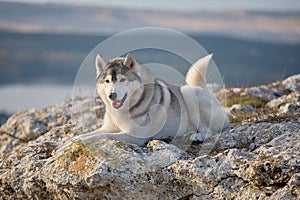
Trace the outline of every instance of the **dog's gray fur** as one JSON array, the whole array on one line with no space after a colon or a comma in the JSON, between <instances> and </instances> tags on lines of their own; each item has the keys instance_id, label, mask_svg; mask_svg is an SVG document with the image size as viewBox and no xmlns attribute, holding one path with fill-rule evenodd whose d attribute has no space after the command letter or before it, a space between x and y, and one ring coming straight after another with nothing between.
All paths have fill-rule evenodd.
<instances>
[{"instance_id":1,"label":"dog's gray fur","mask_svg":"<svg viewBox=\"0 0 300 200\"><path fill-rule=\"evenodd\" d=\"M206 88L205 77L206 69L211 59L211 54L201 59L192 66L187 74L186 79L187 84L180 86L169 84L153 76L151 72L145 67L136 61L136 59L129 53L126 57L120 57L107 61L101 56L97 54L96 61L97 78L96 88L106 107L104 122L101 128L90 133L79 136L74 140L86 142L93 142L102 139L108 139L125 141L139 145L143 145L150 140L155 139L171 139L175 137L181 137L191 133L208 132L212 134L220 132L224 128L228 126L229 122L227 115L219 103L209 92Z\"/></svg>"}]
</instances>

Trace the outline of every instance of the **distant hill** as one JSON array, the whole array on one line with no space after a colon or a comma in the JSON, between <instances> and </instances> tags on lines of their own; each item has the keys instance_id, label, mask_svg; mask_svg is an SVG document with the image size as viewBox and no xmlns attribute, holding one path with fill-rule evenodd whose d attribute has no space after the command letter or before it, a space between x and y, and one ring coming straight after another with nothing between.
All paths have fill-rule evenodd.
<instances>
[{"instance_id":1,"label":"distant hill","mask_svg":"<svg viewBox=\"0 0 300 200\"><path fill-rule=\"evenodd\" d=\"M256 40L288 42L300 42L299 31L297 28L299 25L300 13L288 11L258 11L234 10L201 10L176 12L174 11L150 10L146 8L135 9L127 8L117 8L90 6L69 5L67 1L61 1L61 4L41 3L36 4L32 3L28 3L6 2L0 1L0 29L19 32L34 33L40 32L47 33L67 33L96 34L115 33L134 28L138 28L150 26L170 28L183 32L192 32L213 33L221 35L227 35L242 38L251 38Z\"/></svg>"},{"instance_id":2,"label":"distant hill","mask_svg":"<svg viewBox=\"0 0 300 200\"><path fill-rule=\"evenodd\" d=\"M37 83L42 82L72 84L79 66L87 54L99 43L110 35L88 36L83 36L67 34L28 34L0 31L0 84L25 83ZM300 44L275 44L235 39L228 37L199 34L191 34L190 36L198 42L209 52L214 54L214 60L218 67L224 77L226 83L234 86L266 83L281 79L292 74L300 73ZM149 57L150 53L157 60L162 59L171 66L181 64L174 61L171 57L158 55L158 51L148 51L139 55L139 59L142 63L144 58Z\"/></svg>"},{"instance_id":3,"label":"distant hill","mask_svg":"<svg viewBox=\"0 0 300 200\"><path fill-rule=\"evenodd\" d=\"M29 34L15 33L3 31L0 31L0 68L1 72L0 77L0 84L19 83L26 83L43 81L44 82L54 82L70 84L73 80L80 65L80 64L92 48L100 42L104 40L107 36L96 36L98 37L57 34Z\"/></svg>"}]
</instances>

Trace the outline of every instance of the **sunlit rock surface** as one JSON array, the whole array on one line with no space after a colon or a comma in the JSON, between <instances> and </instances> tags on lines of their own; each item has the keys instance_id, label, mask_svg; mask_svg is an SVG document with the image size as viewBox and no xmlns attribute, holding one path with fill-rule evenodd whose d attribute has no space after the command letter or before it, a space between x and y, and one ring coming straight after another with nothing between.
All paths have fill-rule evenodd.
<instances>
[{"instance_id":1,"label":"sunlit rock surface","mask_svg":"<svg viewBox=\"0 0 300 200\"><path fill-rule=\"evenodd\" d=\"M76 100L38 110L29 110L15 114L1 127L0 144L0 199L300 199L300 140L299 75L295 75L281 82L249 88L226 88L227 99L239 97L248 102L238 102L239 105L251 105L254 109L251 113L241 110L235 110L231 112L232 123L230 127L218 135L199 143L190 141L190 145L173 145L180 143L172 141L151 141L144 148L125 142L106 140L101 140L91 144L73 142L69 147L61 148L72 141L73 136L83 134L101 126L104 107L99 99L88 98ZM250 98L255 96L255 102Z\"/></svg>"}]
</instances>

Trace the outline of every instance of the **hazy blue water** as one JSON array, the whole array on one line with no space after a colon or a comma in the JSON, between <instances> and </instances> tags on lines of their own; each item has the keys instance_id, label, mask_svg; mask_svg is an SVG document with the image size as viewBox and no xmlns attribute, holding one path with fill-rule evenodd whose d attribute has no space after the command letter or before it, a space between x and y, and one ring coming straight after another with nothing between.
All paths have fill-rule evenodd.
<instances>
[{"instance_id":1,"label":"hazy blue water","mask_svg":"<svg viewBox=\"0 0 300 200\"><path fill-rule=\"evenodd\" d=\"M72 90L73 86L59 85L39 85L37 84L33 85L16 84L12 85L8 85L0 86L0 112L12 113L23 110L34 108L40 108L60 103L68 99L71 99L72 95Z\"/></svg>"}]
</instances>

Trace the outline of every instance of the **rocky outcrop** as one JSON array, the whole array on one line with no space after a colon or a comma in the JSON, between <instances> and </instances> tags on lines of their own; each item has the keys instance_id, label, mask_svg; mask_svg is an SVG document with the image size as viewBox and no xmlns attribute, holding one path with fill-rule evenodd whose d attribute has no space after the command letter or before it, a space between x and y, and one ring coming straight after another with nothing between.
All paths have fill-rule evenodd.
<instances>
[{"instance_id":1,"label":"rocky outcrop","mask_svg":"<svg viewBox=\"0 0 300 200\"><path fill-rule=\"evenodd\" d=\"M61 148L71 141L72 136L82 134L97 127L102 121L97 122L94 114L95 101L91 99L80 99L39 110L30 110L15 114L1 127L0 188L0 199L300 199L300 134L299 83L299 74L288 78L282 82L256 87L264 90L244 88L235 89L229 88L225 90L229 97L247 97L247 102L237 102L241 105L251 105L254 110L250 112L237 109L232 111L232 126L218 135L207 139L201 143L194 142L187 146L174 145L172 141L168 143L156 140L149 142L144 148L124 142L103 140L90 144L75 142L64 149ZM263 104L258 107L248 100L252 97L259 98ZM100 101L96 101L98 113L102 113L104 109ZM72 120L84 115L84 125ZM294 104L293 109L281 110ZM71 109L76 104L77 109Z\"/></svg>"}]
</instances>

